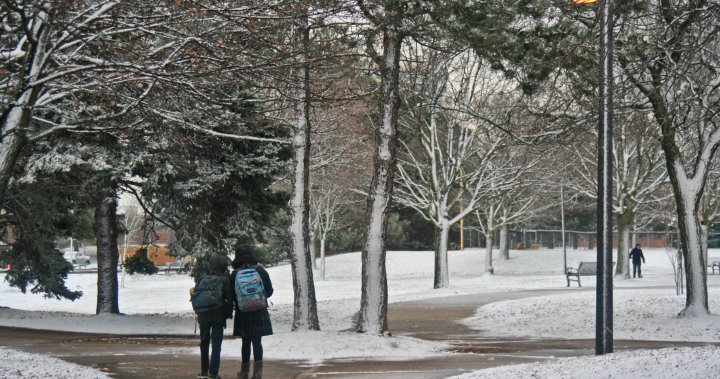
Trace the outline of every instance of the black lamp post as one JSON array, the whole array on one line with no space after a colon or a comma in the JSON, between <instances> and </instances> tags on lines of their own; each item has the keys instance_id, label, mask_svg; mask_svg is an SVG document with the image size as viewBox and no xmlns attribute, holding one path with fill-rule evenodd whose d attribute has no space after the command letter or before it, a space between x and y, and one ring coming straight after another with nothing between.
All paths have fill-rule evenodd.
<instances>
[{"instance_id":1,"label":"black lamp post","mask_svg":"<svg viewBox=\"0 0 720 379\"><path fill-rule=\"evenodd\" d=\"M599 11L601 30L599 38L600 61L599 80L598 165L597 224L597 260L598 268L596 292L596 355L601 355L613 352L613 277L612 250L613 246L612 219L612 165L613 71L613 56L612 52L613 44L613 6L614 0L602 0ZM577 4L590 4L599 0L572 0Z\"/></svg>"}]
</instances>

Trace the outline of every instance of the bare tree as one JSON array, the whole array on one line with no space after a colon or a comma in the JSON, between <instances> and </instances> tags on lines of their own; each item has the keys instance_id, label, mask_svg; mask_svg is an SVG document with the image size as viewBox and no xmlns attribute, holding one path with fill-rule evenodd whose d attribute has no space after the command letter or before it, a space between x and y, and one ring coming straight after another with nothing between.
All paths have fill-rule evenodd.
<instances>
[{"instance_id":1,"label":"bare tree","mask_svg":"<svg viewBox=\"0 0 720 379\"><path fill-rule=\"evenodd\" d=\"M421 92L407 94L406 99L421 99L418 104L407 104L407 115L401 122L421 137L417 147L403 141L403 153L398 162L398 189L396 198L399 203L415 210L435 225L437 231L434 288L443 288L449 286L449 273L447 255L449 228L475 210L480 204L510 188L523 171L515 167L512 159L502 162L496 159L508 147L504 145L510 140L509 135L493 127L497 119L504 119L505 112L500 105L507 84L487 69L471 50L457 55L438 54L427 49L408 49L408 54L413 54L409 60L420 73L408 85L409 89Z\"/></svg>"},{"instance_id":2,"label":"bare tree","mask_svg":"<svg viewBox=\"0 0 720 379\"><path fill-rule=\"evenodd\" d=\"M628 254L631 246L630 233L635 225L635 219L640 207L667 200L659 189L666 184L666 174L661 150L645 113L628 112L619 112L615 126L613 144L613 182L615 186L614 193L613 210L619 235L615 275L624 278L630 278ZM597 140L597 129L590 133L591 139L580 138L573 146L576 164L570 167L574 180L569 180L566 185L572 190L589 198L597 198L597 175L593 175L597 169L597 149L589 141Z\"/></svg>"},{"instance_id":3,"label":"bare tree","mask_svg":"<svg viewBox=\"0 0 720 379\"><path fill-rule=\"evenodd\" d=\"M623 73L642 94L658 131L667 169L677 208L678 226L686 272L686 304L679 316L699 316L709 313L707 290L707 271L705 253L702 248L702 228L698 216L711 162L720 143L720 114L716 111L720 105L720 25L716 22L720 15L720 4L713 1L652 1L645 4L644 9L633 9L622 15L616 40L620 48L616 49L616 55Z\"/></svg>"}]
</instances>

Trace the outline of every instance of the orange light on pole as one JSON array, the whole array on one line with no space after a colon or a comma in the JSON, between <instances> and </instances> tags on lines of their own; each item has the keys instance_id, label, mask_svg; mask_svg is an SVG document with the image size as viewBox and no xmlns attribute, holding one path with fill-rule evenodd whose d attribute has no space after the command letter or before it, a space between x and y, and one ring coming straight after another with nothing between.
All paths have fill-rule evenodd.
<instances>
[{"instance_id":1,"label":"orange light on pole","mask_svg":"<svg viewBox=\"0 0 720 379\"><path fill-rule=\"evenodd\" d=\"M576 4L592 4L598 2L598 0L574 0L572 1Z\"/></svg>"}]
</instances>

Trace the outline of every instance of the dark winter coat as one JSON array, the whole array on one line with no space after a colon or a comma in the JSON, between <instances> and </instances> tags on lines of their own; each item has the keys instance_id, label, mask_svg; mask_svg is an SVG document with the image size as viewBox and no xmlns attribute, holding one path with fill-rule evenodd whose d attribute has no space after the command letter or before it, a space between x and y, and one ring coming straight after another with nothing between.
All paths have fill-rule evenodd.
<instances>
[{"instance_id":1,"label":"dark winter coat","mask_svg":"<svg viewBox=\"0 0 720 379\"><path fill-rule=\"evenodd\" d=\"M642 259L642 263L645 263L645 259L643 254L642 249L636 247L631 250L629 256L632 260L633 264L638 265L640 264Z\"/></svg>"},{"instance_id":2,"label":"dark winter coat","mask_svg":"<svg viewBox=\"0 0 720 379\"><path fill-rule=\"evenodd\" d=\"M222 325L224 329L226 326L226 319L231 318L233 310L233 302L234 294L231 290L230 285L230 279L227 272L228 262L226 257L218 254L213 254L209 260L209 264L208 275L212 275L219 276L223 285L222 295L224 304L222 308L210 311L198 313L198 323L209 323L215 325ZM201 277L198 277L195 282L197 282Z\"/></svg>"},{"instance_id":3,"label":"dark winter coat","mask_svg":"<svg viewBox=\"0 0 720 379\"><path fill-rule=\"evenodd\" d=\"M231 318L233 310L233 296L229 285L230 281L227 273L223 275L217 275L220 277L223 284L223 289L222 294L224 301L224 306L218 309L205 312L201 312L197 314L198 319L198 323L209 323L215 325L222 325L224 329L226 326L226 319Z\"/></svg>"},{"instance_id":4,"label":"dark winter coat","mask_svg":"<svg viewBox=\"0 0 720 379\"><path fill-rule=\"evenodd\" d=\"M235 291L235 279L238 271L252 266L248 265L244 265L235 269L231 275L230 280L230 289L232 296L235 311L233 335L244 338L248 338L271 335L273 334L272 326L268 309L266 308L254 311L246 312L239 311ZM274 292L269 274L262 266L257 265L255 267L262 280L266 298L270 298Z\"/></svg>"}]
</instances>

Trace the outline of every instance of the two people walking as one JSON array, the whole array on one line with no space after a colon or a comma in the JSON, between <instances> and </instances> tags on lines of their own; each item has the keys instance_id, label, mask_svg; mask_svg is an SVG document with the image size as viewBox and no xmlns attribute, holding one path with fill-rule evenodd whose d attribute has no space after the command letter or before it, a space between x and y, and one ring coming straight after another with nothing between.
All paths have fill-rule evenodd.
<instances>
[{"instance_id":1,"label":"two people walking","mask_svg":"<svg viewBox=\"0 0 720 379\"><path fill-rule=\"evenodd\" d=\"M234 310L233 336L242 338L241 356L242 362L238 376L242 378L250 378L250 362L251 352L254 359L253 378L260 378L262 374L262 362L263 356L262 337L273 334L272 326L267 306L267 300L273 293L272 283L266 270L260 265L250 246L243 245L236 248L235 258L232 262L233 272L228 274L228 258L220 254L211 255L204 266L203 273L196 278L196 285L191 290L191 302L197 315L200 332L201 371L198 375L197 379L219 379L220 355L226 319L232 318ZM253 290L259 288L261 293L254 296L262 302L255 310L250 310L243 285L246 277L255 279L251 286Z\"/></svg>"}]
</instances>

